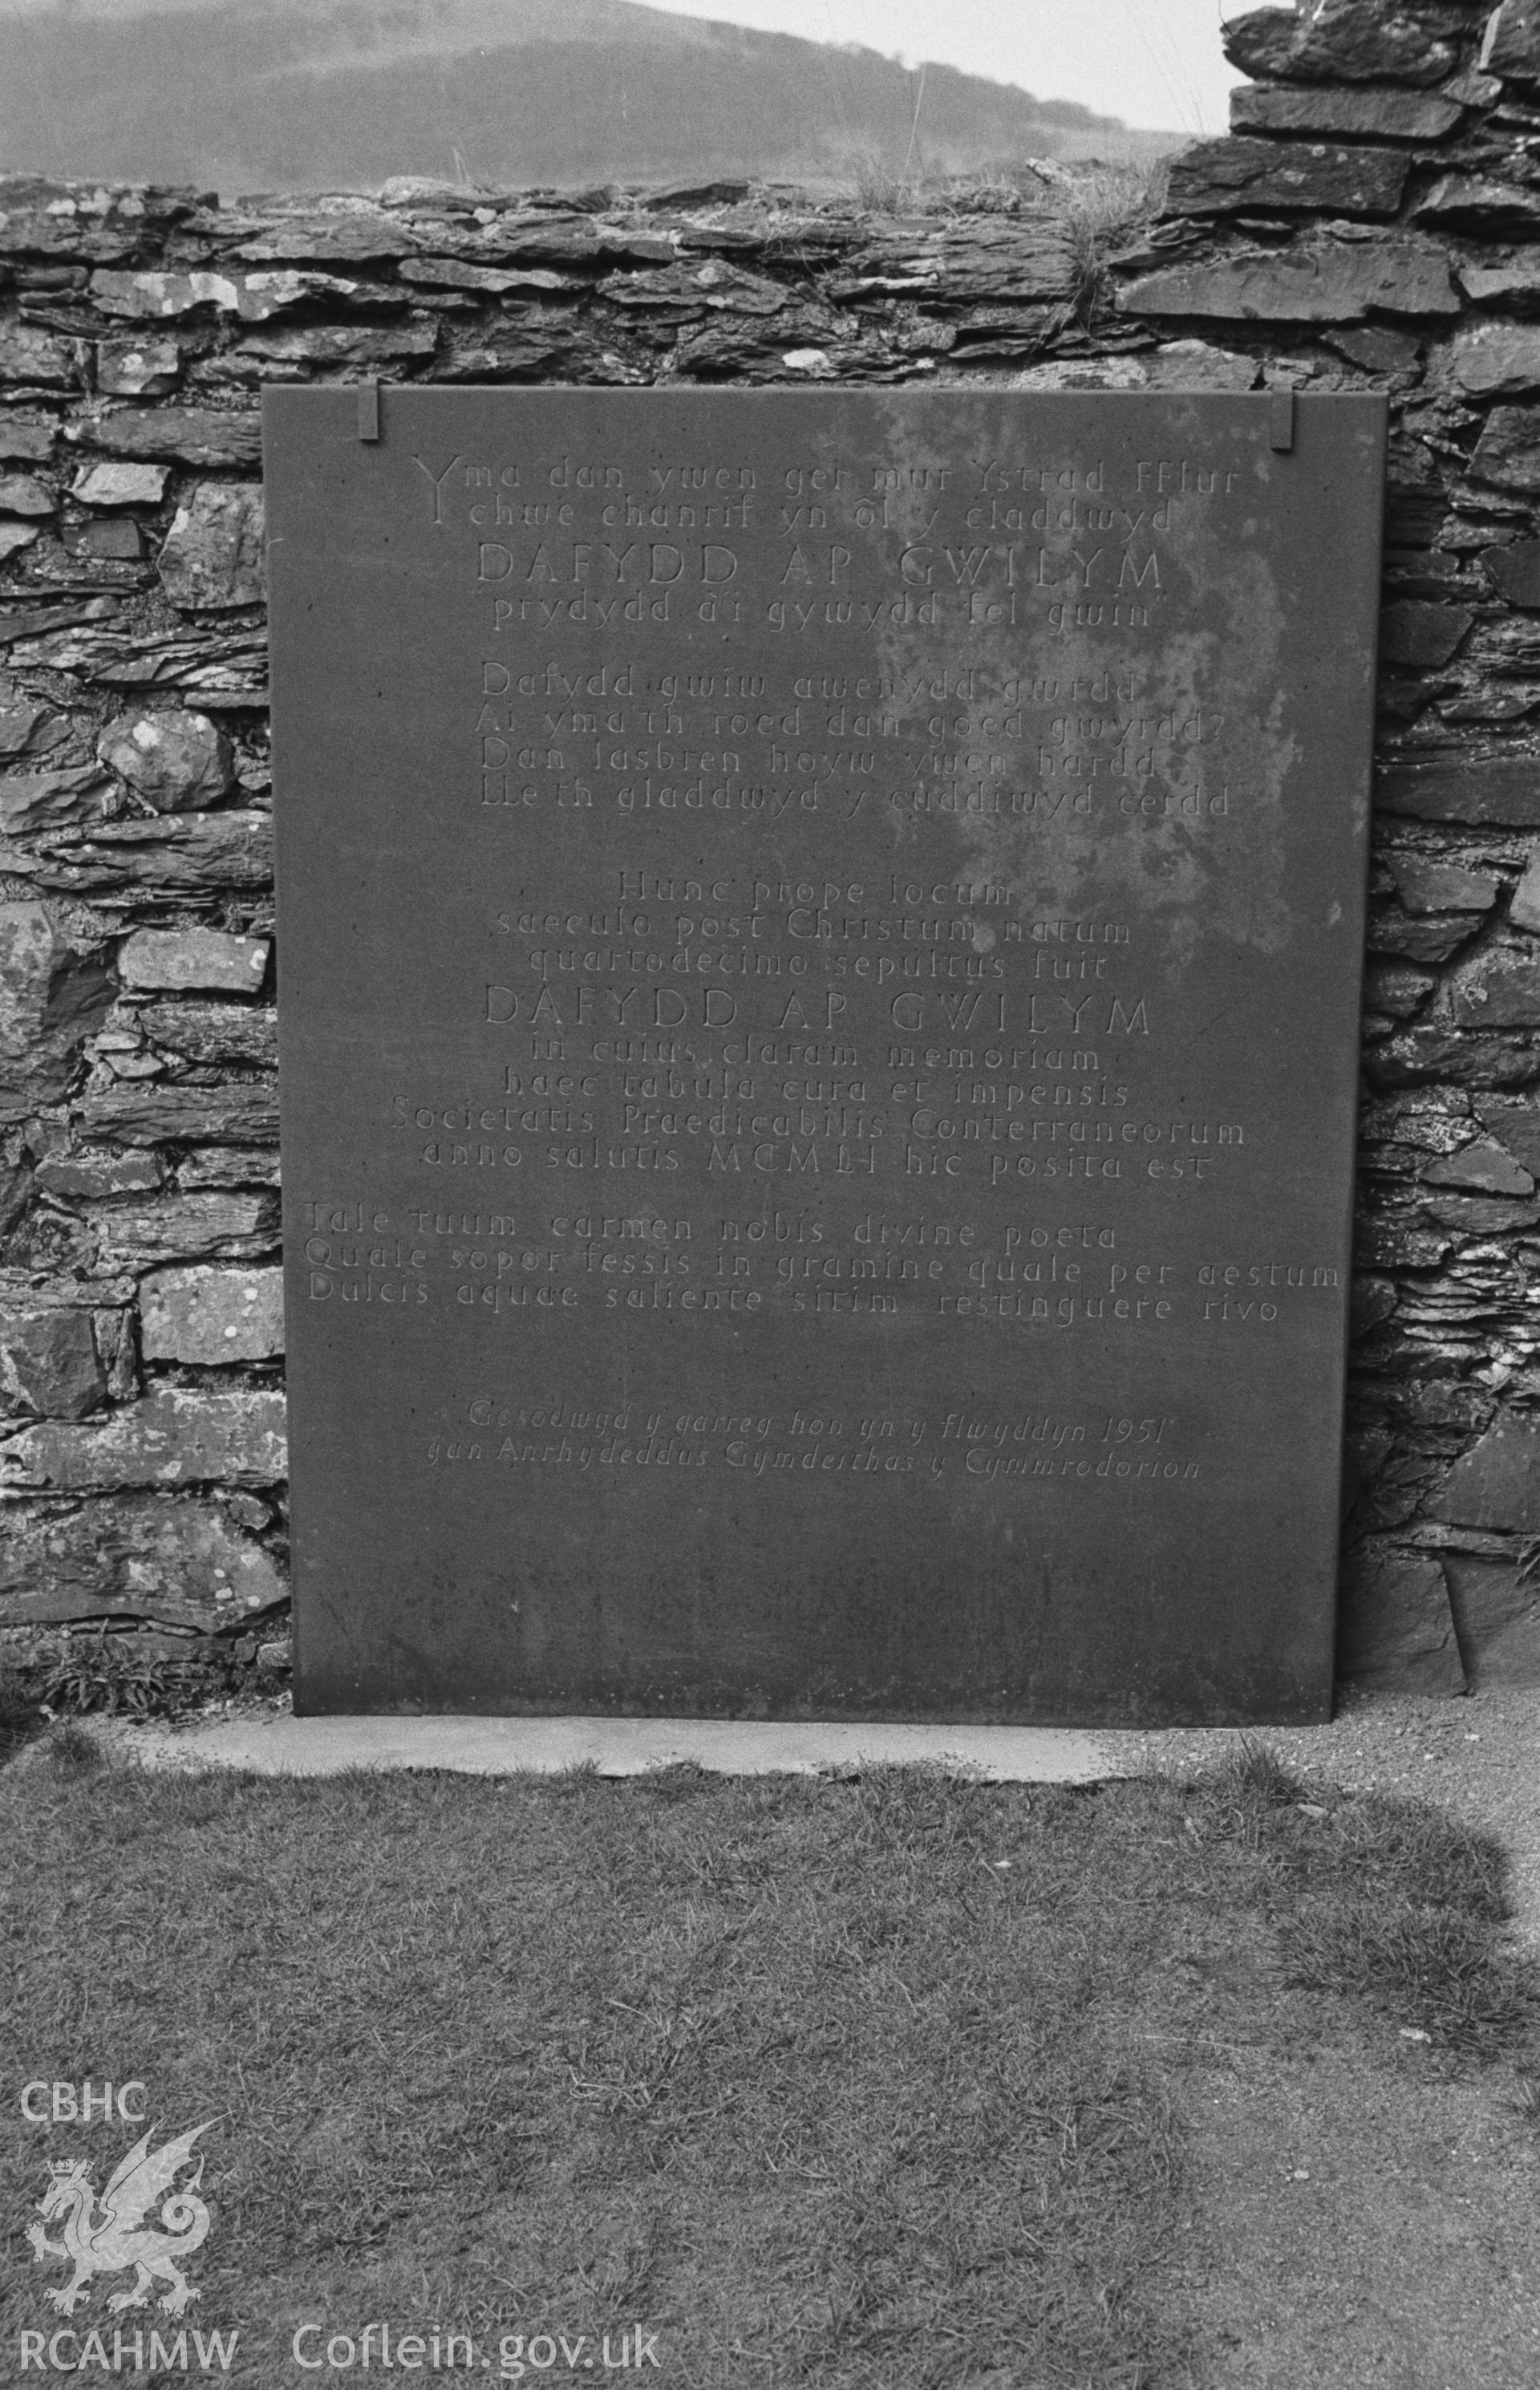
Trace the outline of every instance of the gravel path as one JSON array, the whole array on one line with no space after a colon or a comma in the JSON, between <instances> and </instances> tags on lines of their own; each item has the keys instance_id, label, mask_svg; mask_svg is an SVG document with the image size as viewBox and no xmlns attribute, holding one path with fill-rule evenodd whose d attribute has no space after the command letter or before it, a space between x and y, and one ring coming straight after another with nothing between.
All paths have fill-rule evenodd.
<instances>
[{"instance_id":1,"label":"gravel path","mask_svg":"<svg viewBox=\"0 0 1540 2390\"><path fill-rule=\"evenodd\" d=\"M1108 1739L1137 1749L1143 1762L1185 1771L1212 1763L1225 1748L1248 1739L1267 1746L1302 1777L1350 1790L1372 1790L1433 1801L1495 1835L1511 1856L1516 1936L1532 1949L1540 1950L1540 1687L1501 1687L1453 1700L1349 1693L1330 1725L1303 1728L1172 1730Z\"/></svg>"}]
</instances>

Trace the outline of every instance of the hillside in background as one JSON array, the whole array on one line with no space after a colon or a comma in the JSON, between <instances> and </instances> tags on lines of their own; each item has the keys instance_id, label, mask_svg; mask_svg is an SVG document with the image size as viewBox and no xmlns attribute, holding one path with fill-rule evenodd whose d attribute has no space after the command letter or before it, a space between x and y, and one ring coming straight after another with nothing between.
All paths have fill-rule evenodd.
<instances>
[{"instance_id":1,"label":"hillside in background","mask_svg":"<svg viewBox=\"0 0 1540 2390\"><path fill-rule=\"evenodd\" d=\"M818 184L875 173L968 173L1035 157L1145 157L1176 146L1179 137L1136 133L1072 102L1040 101L1023 89L932 65L920 75L876 53L681 17L616 0L0 0L0 169L70 177L193 183L224 192L371 187L402 173L519 185L643 184L718 173Z\"/></svg>"}]
</instances>

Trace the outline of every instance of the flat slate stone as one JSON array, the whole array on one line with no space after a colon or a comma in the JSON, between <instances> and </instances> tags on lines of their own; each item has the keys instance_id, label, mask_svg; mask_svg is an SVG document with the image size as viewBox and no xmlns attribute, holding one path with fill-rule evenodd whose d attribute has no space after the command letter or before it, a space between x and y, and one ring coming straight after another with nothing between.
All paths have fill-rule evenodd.
<instances>
[{"instance_id":1,"label":"flat slate stone","mask_svg":"<svg viewBox=\"0 0 1540 2390\"><path fill-rule=\"evenodd\" d=\"M579 276L550 268L532 267L502 268L477 264L447 256L426 256L412 259L400 269L400 278L410 285L440 289L479 291L499 296L509 290L533 292L575 289L582 284Z\"/></svg>"},{"instance_id":2,"label":"flat slate stone","mask_svg":"<svg viewBox=\"0 0 1540 2390\"><path fill-rule=\"evenodd\" d=\"M881 276L890 276L890 287L911 287L929 276L952 304L977 303L998 298L1014 301L1062 299L1073 287L1073 264L1060 219L1046 214L1008 218L966 218L933 227L873 226L850 263L853 274L880 287Z\"/></svg>"},{"instance_id":3,"label":"flat slate stone","mask_svg":"<svg viewBox=\"0 0 1540 2390\"><path fill-rule=\"evenodd\" d=\"M287 1304L301 1704L1088 1723L1322 1716L1328 1707L1384 400L1360 394L426 390L390 389L362 439L355 391L266 392L284 1060Z\"/></svg>"},{"instance_id":4,"label":"flat slate stone","mask_svg":"<svg viewBox=\"0 0 1540 2390\"><path fill-rule=\"evenodd\" d=\"M141 1005L138 1011L139 1027L157 1049L202 1064L250 1065L271 1072L277 1066L276 1009L272 1007L224 1002L183 1002Z\"/></svg>"},{"instance_id":5,"label":"flat slate stone","mask_svg":"<svg viewBox=\"0 0 1540 2390\"><path fill-rule=\"evenodd\" d=\"M259 1616L288 1600L288 1586L270 1554L233 1524L229 1511L247 1496L218 1502L197 1496L133 1492L92 1495L61 1512L53 1505L31 1515L12 1509L0 1547L0 1626L41 1625L107 1617L144 1618L215 1633Z\"/></svg>"},{"instance_id":6,"label":"flat slate stone","mask_svg":"<svg viewBox=\"0 0 1540 2390\"><path fill-rule=\"evenodd\" d=\"M1381 610L1380 656L1381 663L1408 665L1422 669L1440 667L1454 658L1475 619L1470 610L1418 600L1399 600Z\"/></svg>"},{"instance_id":7,"label":"flat slate stone","mask_svg":"<svg viewBox=\"0 0 1540 2390\"><path fill-rule=\"evenodd\" d=\"M109 188L89 182L54 181L32 174L0 176L0 257L59 258L72 265L83 260L113 260L130 256L148 238L160 238L171 225L193 213L198 196L190 189L145 185Z\"/></svg>"},{"instance_id":8,"label":"flat slate stone","mask_svg":"<svg viewBox=\"0 0 1540 2390\"><path fill-rule=\"evenodd\" d=\"M0 1411L21 1412L68 1420L83 1419L107 1399L107 1378L95 1344L89 1310L61 1306L41 1308L9 1305L0 1308Z\"/></svg>"},{"instance_id":9,"label":"flat slate stone","mask_svg":"<svg viewBox=\"0 0 1540 2390\"><path fill-rule=\"evenodd\" d=\"M172 1143L225 1143L240 1145L276 1140L278 1128L276 1096L272 1086L245 1084L203 1088L140 1082L85 1096L77 1107L77 1120L87 1137L137 1147Z\"/></svg>"},{"instance_id":10,"label":"flat slate stone","mask_svg":"<svg viewBox=\"0 0 1540 2390\"><path fill-rule=\"evenodd\" d=\"M81 366L71 343L29 326L12 323L0 329L0 381L69 389L77 386L82 379Z\"/></svg>"},{"instance_id":11,"label":"flat slate stone","mask_svg":"<svg viewBox=\"0 0 1540 2390\"><path fill-rule=\"evenodd\" d=\"M1436 983L1431 974L1403 963L1386 963L1371 959L1366 971L1365 1009L1397 1019L1408 1018L1415 1013Z\"/></svg>"},{"instance_id":12,"label":"flat slate stone","mask_svg":"<svg viewBox=\"0 0 1540 2390\"><path fill-rule=\"evenodd\" d=\"M69 1199L97 1200L123 1193L155 1191L164 1184L168 1169L160 1154L151 1151L76 1150L40 1163L35 1173L37 1185L47 1192Z\"/></svg>"},{"instance_id":13,"label":"flat slate stone","mask_svg":"<svg viewBox=\"0 0 1540 2390\"><path fill-rule=\"evenodd\" d=\"M101 1214L96 1224L99 1262L107 1269L139 1269L164 1263L216 1258L252 1259L266 1255L276 1242L277 1214L271 1199L263 1194L212 1191L164 1193L141 1203L121 1201Z\"/></svg>"},{"instance_id":14,"label":"flat slate stone","mask_svg":"<svg viewBox=\"0 0 1540 2390\"><path fill-rule=\"evenodd\" d=\"M188 1151L180 1162L177 1174L179 1183L184 1189L277 1187L279 1180L279 1160L276 1149L213 1147Z\"/></svg>"},{"instance_id":15,"label":"flat slate stone","mask_svg":"<svg viewBox=\"0 0 1540 2390\"><path fill-rule=\"evenodd\" d=\"M1243 72L1261 81L1275 79L1310 83L1366 83L1380 81L1423 87L1441 83L1456 71L1459 53L1451 42L1434 38L1412 12L1338 2L1302 17L1293 8L1263 7L1221 22L1225 56Z\"/></svg>"},{"instance_id":16,"label":"flat slate stone","mask_svg":"<svg viewBox=\"0 0 1540 2390\"><path fill-rule=\"evenodd\" d=\"M1528 610L1540 610L1540 541L1531 540L1482 550L1481 560L1492 583L1508 603Z\"/></svg>"},{"instance_id":17,"label":"flat slate stone","mask_svg":"<svg viewBox=\"0 0 1540 2390\"><path fill-rule=\"evenodd\" d=\"M1424 1184L1458 1188L1482 1193L1509 1196L1527 1196L1534 1193L1534 1179L1509 1153L1491 1140L1482 1139L1427 1166L1421 1174Z\"/></svg>"},{"instance_id":18,"label":"flat slate stone","mask_svg":"<svg viewBox=\"0 0 1540 2390\"><path fill-rule=\"evenodd\" d=\"M1457 266L1459 283L1469 298L1482 305L1499 305L1506 302L1521 313L1540 304L1540 265L1521 254L1503 265L1484 266L1462 260Z\"/></svg>"},{"instance_id":19,"label":"flat slate stone","mask_svg":"<svg viewBox=\"0 0 1540 2390\"><path fill-rule=\"evenodd\" d=\"M1365 1070L1372 1084L1379 1086L1412 1085L1434 1080L1467 1081L1495 1088L1521 1082L1531 1075L1534 1063L1527 1049L1502 1034L1473 1035L1469 1029L1434 1022L1399 1033L1366 1052ZM1430 1240L1431 1261L1418 1263L1405 1257L1392 1266L1431 1266L1448 1248Z\"/></svg>"},{"instance_id":20,"label":"flat slate stone","mask_svg":"<svg viewBox=\"0 0 1540 2390\"><path fill-rule=\"evenodd\" d=\"M1508 396L1529 393L1540 387L1540 327L1489 322L1461 332L1453 343L1452 363L1456 380L1463 391L1476 397Z\"/></svg>"},{"instance_id":21,"label":"flat slate stone","mask_svg":"<svg viewBox=\"0 0 1540 2390\"><path fill-rule=\"evenodd\" d=\"M250 1269L195 1267L155 1272L140 1287L141 1344L145 1357L206 1366L275 1357L283 1352L282 1269L276 1266Z\"/></svg>"},{"instance_id":22,"label":"flat slate stone","mask_svg":"<svg viewBox=\"0 0 1540 2390\"><path fill-rule=\"evenodd\" d=\"M41 747L49 743L48 733L56 733L62 718L40 701L23 698L0 705L0 761L8 765L34 746Z\"/></svg>"},{"instance_id":23,"label":"flat slate stone","mask_svg":"<svg viewBox=\"0 0 1540 2390\"><path fill-rule=\"evenodd\" d=\"M75 436L94 447L134 459L165 459L199 468L255 466L261 455L260 418L254 414L175 407L124 409L80 424Z\"/></svg>"},{"instance_id":24,"label":"flat slate stone","mask_svg":"<svg viewBox=\"0 0 1540 2390\"><path fill-rule=\"evenodd\" d=\"M204 814L117 820L91 826L88 837L54 854L13 845L4 850L3 868L51 892L83 896L135 885L167 891L268 887L272 879L272 816L264 812L230 807Z\"/></svg>"},{"instance_id":25,"label":"flat slate stone","mask_svg":"<svg viewBox=\"0 0 1540 2390\"><path fill-rule=\"evenodd\" d=\"M98 1423L72 1424L45 1421L23 1430L0 1446L0 1484L12 1491L70 1491L138 1485L168 1488L200 1483L274 1484L285 1475L284 1406L282 1395L266 1392L205 1394L158 1388Z\"/></svg>"},{"instance_id":26,"label":"flat slate stone","mask_svg":"<svg viewBox=\"0 0 1540 2390\"><path fill-rule=\"evenodd\" d=\"M1300 250L1229 252L1222 260L1160 268L1123 286L1117 301L1122 313L1137 315L1205 317L1226 321L1354 323L1376 309L1405 315L1454 315L1460 310L1446 258L1426 246L1407 241L1372 241L1360 244L1338 243Z\"/></svg>"},{"instance_id":27,"label":"flat slate stone","mask_svg":"<svg viewBox=\"0 0 1540 2390\"><path fill-rule=\"evenodd\" d=\"M1527 864L1514 893L1509 910L1509 920L1517 927L1540 933L1540 846L1532 848Z\"/></svg>"},{"instance_id":28,"label":"flat slate stone","mask_svg":"<svg viewBox=\"0 0 1540 2390\"><path fill-rule=\"evenodd\" d=\"M1469 1451L1456 1462L1426 1505L1429 1516L1469 1526L1532 1534L1540 1531L1540 1426L1529 1420L1509 1414L1500 1418Z\"/></svg>"},{"instance_id":29,"label":"flat slate stone","mask_svg":"<svg viewBox=\"0 0 1540 2390\"><path fill-rule=\"evenodd\" d=\"M183 378L183 361L180 349L173 339L135 338L130 337L102 341L97 345L96 386L106 394L127 397L163 395L174 390Z\"/></svg>"},{"instance_id":30,"label":"flat slate stone","mask_svg":"<svg viewBox=\"0 0 1540 2390\"><path fill-rule=\"evenodd\" d=\"M1477 236L1533 238L1540 218L1540 194L1527 186L1488 177L1456 174L1443 178L1415 204L1413 214L1419 224L1434 225Z\"/></svg>"},{"instance_id":31,"label":"flat slate stone","mask_svg":"<svg viewBox=\"0 0 1540 2390\"><path fill-rule=\"evenodd\" d=\"M1476 1099L1476 1111L1483 1128L1489 1128L1534 1176L1540 1179L1540 1100L1532 1096L1491 1095L1483 1086Z\"/></svg>"},{"instance_id":32,"label":"flat slate stone","mask_svg":"<svg viewBox=\"0 0 1540 2390\"><path fill-rule=\"evenodd\" d=\"M122 717L107 725L97 739L97 754L151 806L163 813L212 804L230 790L235 779L233 754L227 739L205 714L180 709Z\"/></svg>"},{"instance_id":33,"label":"flat slate stone","mask_svg":"<svg viewBox=\"0 0 1540 2390\"><path fill-rule=\"evenodd\" d=\"M260 483L199 483L176 512L157 561L160 583L172 604L188 611L230 610L262 602L264 593L263 501Z\"/></svg>"},{"instance_id":34,"label":"flat slate stone","mask_svg":"<svg viewBox=\"0 0 1540 2390\"><path fill-rule=\"evenodd\" d=\"M1146 388L1246 392L1255 388L1260 362L1254 355L1233 352L1194 339L1170 342L1137 362L1143 368Z\"/></svg>"},{"instance_id":35,"label":"flat slate stone","mask_svg":"<svg viewBox=\"0 0 1540 2390\"><path fill-rule=\"evenodd\" d=\"M1540 1222L1540 1204L1455 1193L1442 1198L1427 1199L1420 1208L1427 1218L1465 1239L1482 1238L1519 1229L1534 1229ZM1408 1255L1402 1266L1418 1266Z\"/></svg>"},{"instance_id":36,"label":"flat slate stone","mask_svg":"<svg viewBox=\"0 0 1540 2390\"><path fill-rule=\"evenodd\" d=\"M51 457L57 436L56 427L50 423L10 417L0 418L0 458L8 461L46 461Z\"/></svg>"},{"instance_id":37,"label":"flat slate stone","mask_svg":"<svg viewBox=\"0 0 1540 2390\"><path fill-rule=\"evenodd\" d=\"M56 493L32 474L0 473L0 513L29 518L45 517L55 513L58 504Z\"/></svg>"},{"instance_id":38,"label":"flat slate stone","mask_svg":"<svg viewBox=\"0 0 1540 2390\"><path fill-rule=\"evenodd\" d=\"M1481 917L1474 914L1444 915L1410 920L1397 912L1387 909L1371 911L1367 942L1371 952L1395 954L1415 962L1429 963L1444 961L1481 924Z\"/></svg>"},{"instance_id":39,"label":"flat slate stone","mask_svg":"<svg viewBox=\"0 0 1540 2390\"><path fill-rule=\"evenodd\" d=\"M1385 1689L1433 1697L1459 1695L1467 1686L1444 1574L1437 1561L1421 1554L1392 1552L1356 1556L1349 1565L1338 1664L1341 1678L1365 1690Z\"/></svg>"},{"instance_id":40,"label":"flat slate stone","mask_svg":"<svg viewBox=\"0 0 1540 2390\"><path fill-rule=\"evenodd\" d=\"M1532 1576L1521 1574L1516 1562L1450 1553L1443 1560L1457 1631L1473 1687L1480 1691L1495 1686L1540 1686L1540 1587Z\"/></svg>"},{"instance_id":41,"label":"flat slate stone","mask_svg":"<svg viewBox=\"0 0 1540 2390\"><path fill-rule=\"evenodd\" d=\"M239 260L263 263L301 263L322 264L379 263L409 256L420 246L410 227L382 211L353 207L344 212L286 219L242 244L231 254Z\"/></svg>"},{"instance_id":42,"label":"flat slate stone","mask_svg":"<svg viewBox=\"0 0 1540 2390\"><path fill-rule=\"evenodd\" d=\"M746 198L751 186L747 181L732 179L701 179L698 177L649 187L640 195L640 204L650 211L680 211L737 204Z\"/></svg>"},{"instance_id":43,"label":"flat slate stone","mask_svg":"<svg viewBox=\"0 0 1540 2390\"><path fill-rule=\"evenodd\" d=\"M1230 94L1230 122L1235 133L1325 135L1355 139L1435 141L1457 126L1465 111L1456 100L1404 88L1304 86L1247 84Z\"/></svg>"},{"instance_id":44,"label":"flat slate stone","mask_svg":"<svg viewBox=\"0 0 1540 2390\"><path fill-rule=\"evenodd\" d=\"M1347 215L1391 216L1398 212L1411 165L1405 153L1393 149L1224 137L1195 145L1178 154L1171 164L1163 213L1168 216L1199 215L1248 211L1320 211Z\"/></svg>"},{"instance_id":45,"label":"flat slate stone","mask_svg":"<svg viewBox=\"0 0 1540 2390\"><path fill-rule=\"evenodd\" d=\"M23 899L0 903L0 1119L25 1117L64 1094L74 1075L83 1045L100 1026L114 994L109 964L100 953L78 949L43 904Z\"/></svg>"},{"instance_id":46,"label":"flat slate stone","mask_svg":"<svg viewBox=\"0 0 1540 2390\"><path fill-rule=\"evenodd\" d=\"M80 469L70 494L82 504L101 508L159 505L171 472L169 467L146 464L99 464Z\"/></svg>"},{"instance_id":47,"label":"flat slate stone","mask_svg":"<svg viewBox=\"0 0 1540 2390\"><path fill-rule=\"evenodd\" d=\"M207 310L261 323L308 303L347 302L359 289L355 283L323 274L286 271L235 274L215 270L195 270L189 273L99 271L92 276L91 298L95 307L109 316L147 319L177 318Z\"/></svg>"},{"instance_id":48,"label":"flat slate stone","mask_svg":"<svg viewBox=\"0 0 1540 2390\"><path fill-rule=\"evenodd\" d=\"M250 939L201 928L174 931L135 931L119 950L118 968L124 986L147 990L218 990L245 995L254 993L262 984L271 946L269 939Z\"/></svg>"},{"instance_id":49,"label":"flat slate stone","mask_svg":"<svg viewBox=\"0 0 1540 2390\"><path fill-rule=\"evenodd\" d=\"M398 324L391 326L306 326L247 337L230 354L235 358L307 368L340 366L386 366L433 355L437 346L437 328L429 325ZM263 380L279 377L257 371L251 379Z\"/></svg>"},{"instance_id":50,"label":"flat slate stone","mask_svg":"<svg viewBox=\"0 0 1540 2390\"><path fill-rule=\"evenodd\" d=\"M1540 827L1540 757L1521 752L1454 757L1423 763L1407 763L1382 768L1375 777L1375 801L1378 810L1427 820L1512 827Z\"/></svg>"},{"instance_id":51,"label":"flat slate stone","mask_svg":"<svg viewBox=\"0 0 1540 2390\"><path fill-rule=\"evenodd\" d=\"M1402 903L1409 912L1434 914L1465 907L1485 910L1495 903L1502 883L1493 875L1418 855L1398 854L1390 858L1390 867Z\"/></svg>"},{"instance_id":52,"label":"flat slate stone","mask_svg":"<svg viewBox=\"0 0 1540 2390\"><path fill-rule=\"evenodd\" d=\"M1488 21L1480 61L1482 71L1495 76L1526 82L1540 79L1540 8L1535 0L1503 0Z\"/></svg>"},{"instance_id":53,"label":"flat slate stone","mask_svg":"<svg viewBox=\"0 0 1540 2390\"><path fill-rule=\"evenodd\" d=\"M101 810L100 800L111 785L107 774L93 765L70 769L6 774L0 777L0 832L10 835L83 820Z\"/></svg>"},{"instance_id":54,"label":"flat slate stone","mask_svg":"<svg viewBox=\"0 0 1540 2390\"><path fill-rule=\"evenodd\" d=\"M81 537L83 552L88 556L122 561L138 561L144 554L144 536L138 523L132 519L120 516L107 516L85 523L82 528Z\"/></svg>"},{"instance_id":55,"label":"flat slate stone","mask_svg":"<svg viewBox=\"0 0 1540 2390\"><path fill-rule=\"evenodd\" d=\"M1483 955L1469 975L1458 979L1453 992L1452 1017L1459 1026L1483 1028L1540 1026L1540 954L1500 948Z\"/></svg>"},{"instance_id":56,"label":"flat slate stone","mask_svg":"<svg viewBox=\"0 0 1540 2390\"><path fill-rule=\"evenodd\" d=\"M1491 410L1467 468L1471 481L1525 492L1540 490L1540 409L1498 405Z\"/></svg>"}]
</instances>

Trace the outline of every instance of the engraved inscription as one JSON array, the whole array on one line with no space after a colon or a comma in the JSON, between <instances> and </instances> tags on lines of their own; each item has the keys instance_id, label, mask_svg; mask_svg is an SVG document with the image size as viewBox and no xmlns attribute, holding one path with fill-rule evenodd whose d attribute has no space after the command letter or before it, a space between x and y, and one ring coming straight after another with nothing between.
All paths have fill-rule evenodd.
<instances>
[{"instance_id":1,"label":"engraved inscription","mask_svg":"<svg viewBox=\"0 0 1540 2390\"><path fill-rule=\"evenodd\" d=\"M1292 451L1272 449L1265 395L407 388L384 393L379 441L359 444L343 392L270 393L276 794L285 938L286 1163L302 1701L1129 1720L1315 1715L1327 1696L1372 646L1380 402L1302 394Z\"/></svg>"}]
</instances>

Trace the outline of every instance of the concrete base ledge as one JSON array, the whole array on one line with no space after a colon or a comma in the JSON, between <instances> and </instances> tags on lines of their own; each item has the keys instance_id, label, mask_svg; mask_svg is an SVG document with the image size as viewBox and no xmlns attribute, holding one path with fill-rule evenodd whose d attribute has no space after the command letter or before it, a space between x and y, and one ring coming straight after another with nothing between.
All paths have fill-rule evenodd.
<instances>
[{"instance_id":1,"label":"concrete base ledge","mask_svg":"<svg viewBox=\"0 0 1540 2390\"><path fill-rule=\"evenodd\" d=\"M323 1777L349 1770L442 1770L487 1776L589 1768L602 1777L631 1777L686 1762L721 1775L802 1774L877 1765L926 1763L991 1781L1087 1783L1136 1771L1136 1738L1013 1727L803 1723L601 1717L330 1716L301 1718L276 1714L208 1721L182 1729L96 1721L91 1728L115 1753L158 1769L230 1768L272 1775Z\"/></svg>"}]
</instances>

